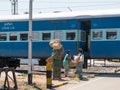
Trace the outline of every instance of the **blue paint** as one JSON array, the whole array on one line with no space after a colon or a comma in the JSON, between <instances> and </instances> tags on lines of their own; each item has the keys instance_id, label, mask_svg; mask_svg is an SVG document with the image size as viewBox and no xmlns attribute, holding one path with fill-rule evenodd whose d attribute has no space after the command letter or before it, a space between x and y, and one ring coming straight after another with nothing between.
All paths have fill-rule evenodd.
<instances>
[{"instance_id":1,"label":"blue paint","mask_svg":"<svg viewBox=\"0 0 120 90\"><path fill-rule=\"evenodd\" d=\"M44 31L48 30L46 31L51 30L71 30L79 28L79 23L75 20L65 20L55 21L57 20L50 21L44 20L46 21L33 21L33 31L35 31L46 30ZM0 32L6 32L21 31L28 31L29 30L28 26L29 28L28 24L29 25L28 21L18 21L20 22L15 21L17 22L13 21L15 22L9 21L11 22L0 22Z\"/></svg>"},{"instance_id":2,"label":"blue paint","mask_svg":"<svg viewBox=\"0 0 120 90\"><path fill-rule=\"evenodd\" d=\"M120 17L111 17L109 18L96 18L92 19L91 26L92 29L100 29L113 28L120 28Z\"/></svg>"},{"instance_id":3,"label":"blue paint","mask_svg":"<svg viewBox=\"0 0 120 90\"><path fill-rule=\"evenodd\" d=\"M79 27L79 25L76 20L53 20L51 21L34 21L33 24L33 30L71 30L75 29Z\"/></svg>"},{"instance_id":4,"label":"blue paint","mask_svg":"<svg viewBox=\"0 0 120 90\"><path fill-rule=\"evenodd\" d=\"M102 30L103 32L103 38L100 40L94 40L90 39L90 49L91 50L87 51L87 47L88 48L86 44L88 42L77 41L78 37L76 35L76 39L72 41L73 40L64 40L66 37L66 35L64 35L63 36L63 39L61 42L64 47L65 51L65 53L68 49L72 51L72 55L78 54L77 53L77 48L79 47L83 49L83 51L86 51L89 52L91 58L120 58L120 49L119 51L120 45L120 17L100 17L102 18L78 19L80 18L75 19L53 20L33 20L33 31L37 31L40 32L45 31L49 31L53 32L51 37L54 38L54 31L59 30L63 31L63 34L67 31L64 30L72 31L70 30L75 30L77 33L77 30L84 30L85 27L83 23L82 25L79 21L90 20L91 23L90 34L92 30ZM28 55L28 41L22 41L18 40L13 42L14 41L9 41L9 39L7 39L7 41L0 42L0 56L13 57L27 57ZM14 30L18 34L25 31L25 32L29 30L28 25L28 21L13 21L15 22L9 21L11 22L0 22L0 32L6 32L8 36L9 34L9 32L14 32ZM32 46L33 53L33 57L48 57L51 55L52 49L49 45L49 40L39 40L37 41L33 41L33 48ZM117 40L107 40L106 37L106 31L110 29L114 29L118 31L118 36ZM40 36L42 39L41 33ZM80 35L79 38L80 40ZM80 46L77 46L78 45Z\"/></svg>"},{"instance_id":5,"label":"blue paint","mask_svg":"<svg viewBox=\"0 0 120 90\"><path fill-rule=\"evenodd\" d=\"M20 31L28 31L28 22L26 21L18 21L20 22L15 21L17 22L13 21L15 22L10 21L8 22L0 22L0 32L7 32Z\"/></svg>"},{"instance_id":6,"label":"blue paint","mask_svg":"<svg viewBox=\"0 0 120 90\"><path fill-rule=\"evenodd\" d=\"M9 57L28 57L28 43L26 42L7 42L1 43L0 41L0 56L6 57L4 56ZM49 45L49 42L33 42L32 49L32 53L33 57L47 57L51 55L52 49ZM64 47L65 51L69 49L70 50L71 50L73 55L77 53L76 50L77 50L76 43L77 42L61 42ZM82 46L81 43L80 45Z\"/></svg>"},{"instance_id":7,"label":"blue paint","mask_svg":"<svg viewBox=\"0 0 120 90\"><path fill-rule=\"evenodd\" d=\"M91 20L91 31L94 30L101 30L102 32L102 38L100 40L96 40L92 39L92 37L91 35L90 48L90 57L93 58L120 58L120 49L119 51L120 45L120 36L119 38L120 32L120 17L108 17L104 18L95 18ZM106 39L106 34L107 30L116 30L117 32L117 39L110 39L112 40Z\"/></svg>"},{"instance_id":8,"label":"blue paint","mask_svg":"<svg viewBox=\"0 0 120 90\"><path fill-rule=\"evenodd\" d=\"M97 58L95 57L100 58L119 58L120 56L120 49L119 51L120 45L120 41L92 41L91 43L90 52L90 56L94 58Z\"/></svg>"}]
</instances>

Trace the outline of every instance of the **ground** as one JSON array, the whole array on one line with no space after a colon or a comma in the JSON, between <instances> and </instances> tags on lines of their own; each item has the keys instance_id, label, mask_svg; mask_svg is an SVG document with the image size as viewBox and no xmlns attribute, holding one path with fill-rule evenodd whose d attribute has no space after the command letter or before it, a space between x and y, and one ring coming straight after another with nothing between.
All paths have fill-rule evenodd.
<instances>
[{"instance_id":1,"label":"ground","mask_svg":"<svg viewBox=\"0 0 120 90\"><path fill-rule=\"evenodd\" d=\"M32 85L28 85L28 78L27 74L21 73L16 73L16 77L18 88L18 90L46 90L47 83L46 82L46 76L45 72L34 72L33 75ZM52 80L52 86L55 86L55 88L58 84L59 86L62 85L64 83L68 83L68 81L70 81L74 79L74 80L78 78L76 78L74 77L76 76L71 73L69 74L72 74L71 76L67 77L61 76L63 77L62 80ZM2 87L4 84L5 76L3 72L0 79L0 86ZM14 82L9 78L10 87L13 88L14 86ZM11 79L12 77L13 79L12 74L10 71L9 74L11 77Z\"/></svg>"},{"instance_id":2,"label":"ground","mask_svg":"<svg viewBox=\"0 0 120 90\"><path fill-rule=\"evenodd\" d=\"M28 85L28 78L27 73L20 73L16 72L16 77L18 88L18 90L46 90L46 74L45 72L34 72L33 74L33 78L32 85ZM89 80L90 78L94 78L94 75L90 75L88 74L89 72L92 73L90 72L95 73L116 73L119 69L120 71L120 63L118 63L106 62L106 66L108 67L104 67L104 64L102 60L102 62L98 61L96 61L95 65L90 67L87 68L89 69L85 69L83 70L84 72L84 77L85 77ZM64 80L62 81L53 80L52 83L53 85L57 84L56 85L65 81L69 82L70 84L73 81L77 80L77 79L74 73L74 69L71 69L71 72L69 72L69 77L66 77L66 78L63 76L62 76ZM1 88L4 84L5 76L4 71L0 76L0 86ZM12 80L10 78L9 81L11 89L13 86L14 88L14 84ZM37 67L33 66L35 67L34 70L39 69L39 70L43 70L44 71L45 69L46 68ZM28 66L24 67L26 66L19 68L23 70L26 69L27 69ZM11 74L13 73L9 72L9 76L13 76Z\"/></svg>"},{"instance_id":3,"label":"ground","mask_svg":"<svg viewBox=\"0 0 120 90\"><path fill-rule=\"evenodd\" d=\"M19 74L17 75L16 76L17 83L18 87L18 90L46 90L46 79L45 75L39 74L33 74L33 76L32 85L28 85L28 79L27 74ZM4 84L5 77L3 76L1 76L0 81L0 86L3 86ZM14 86L14 83L9 77L9 83L11 88L15 87Z\"/></svg>"},{"instance_id":4,"label":"ground","mask_svg":"<svg viewBox=\"0 0 120 90\"><path fill-rule=\"evenodd\" d=\"M47 83L46 82L46 72L35 72L37 71L33 72L32 77L33 75L32 84L33 85L28 85L28 74L26 73L15 72L16 76L17 83L18 89L19 90L46 90ZM61 80L52 80L52 86L59 85L64 82L67 81L71 80L69 79L71 78L64 78ZM5 73L3 72L1 73L0 82L0 87L3 87L5 79ZM9 71L8 75L9 73L9 75L12 79L12 81L9 77L9 83L11 88L13 88L14 87L13 76L11 71ZM21 66L20 69L25 70L23 69L27 69L27 66ZM40 70L40 69L39 67L38 69L37 65L35 68ZM44 70L46 68L42 68L41 70Z\"/></svg>"}]
</instances>

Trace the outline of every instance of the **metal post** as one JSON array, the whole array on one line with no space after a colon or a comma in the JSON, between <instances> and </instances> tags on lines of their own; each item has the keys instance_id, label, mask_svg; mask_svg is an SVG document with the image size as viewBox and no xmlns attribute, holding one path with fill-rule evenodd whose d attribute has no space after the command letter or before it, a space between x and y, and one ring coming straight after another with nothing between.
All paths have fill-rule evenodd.
<instances>
[{"instance_id":1,"label":"metal post","mask_svg":"<svg viewBox=\"0 0 120 90\"><path fill-rule=\"evenodd\" d=\"M28 60L29 58L28 63L28 84L32 84L32 1L34 0L30 0L29 5L29 41L28 48L29 46L28 55Z\"/></svg>"},{"instance_id":2,"label":"metal post","mask_svg":"<svg viewBox=\"0 0 120 90\"><path fill-rule=\"evenodd\" d=\"M46 80L47 84L47 88L50 89L52 88L52 63L48 63L47 61L46 68L46 77L47 79Z\"/></svg>"},{"instance_id":3,"label":"metal post","mask_svg":"<svg viewBox=\"0 0 120 90\"><path fill-rule=\"evenodd\" d=\"M88 65L88 61L86 57L84 57L84 61L83 68L87 69Z\"/></svg>"},{"instance_id":4,"label":"metal post","mask_svg":"<svg viewBox=\"0 0 120 90\"><path fill-rule=\"evenodd\" d=\"M18 13L18 0L10 0L11 4L11 11L12 15L17 15Z\"/></svg>"}]
</instances>

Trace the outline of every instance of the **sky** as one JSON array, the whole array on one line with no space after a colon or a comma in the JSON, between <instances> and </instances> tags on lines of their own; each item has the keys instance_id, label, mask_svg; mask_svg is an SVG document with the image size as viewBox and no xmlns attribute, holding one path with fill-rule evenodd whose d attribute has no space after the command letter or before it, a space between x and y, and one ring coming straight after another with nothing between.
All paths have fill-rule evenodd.
<instances>
[{"instance_id":1,"label":"sky","mask_svg":"<svg viewBox=\"0 0 120 90\"><path fill-rule=\"evenodd\" d=\"M62 12L80 11L91 10L96 10L111 9L120 9L120 0L84 0L86 1L82 0L33 0L33 13L40 13L55 12L57 11ZM0 0L0 15L11 15L11 4L10 0ZM29 0L18 0L18 14L24 14L25 12L29 12Z\"/></svg>"}]
</instances>

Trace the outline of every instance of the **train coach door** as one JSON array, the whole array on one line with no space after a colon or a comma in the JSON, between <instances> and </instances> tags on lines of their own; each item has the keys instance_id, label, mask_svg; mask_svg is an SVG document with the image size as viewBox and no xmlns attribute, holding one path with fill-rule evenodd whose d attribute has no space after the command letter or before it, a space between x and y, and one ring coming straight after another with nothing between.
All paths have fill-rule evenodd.
<instances>
[{"instance_id":1,"label":"train coach door","mask_svg":"<svg viewBox=\"0 0 120 90\"><path fill-rule=\"evenodd\" d=\"M79 22L80 26L80 29L79 29L81 33L79 33L80 35L79 34L80 38L80 42L81 40L80 47L84 48L83 49L85 57L84 62L84 63L83 67L86 68L87 68L87 64L88 66L87 62L87 58L89 58L90 42L90 31L91 25L90 20L83 20Z\"/></svg>"},{"instance_id":2,"label":"train coach door","mask_svg":"<svg viewBox=\"0 0 120 90\"><path fill-rule=\"evenodd\" d=\"M81 37L81 41L83 41L83 40L85 41L83 47L84 45L84 52L89 52L90 48L90 30L91 26L90 28L91 24L90 26L90 20L83 20L85 21L81 21L80 23ZM84 37L86 39L84 40L83 37ZM84 31L85 33L86 34L83 33Z\"/></svg>"}]
</instances>

